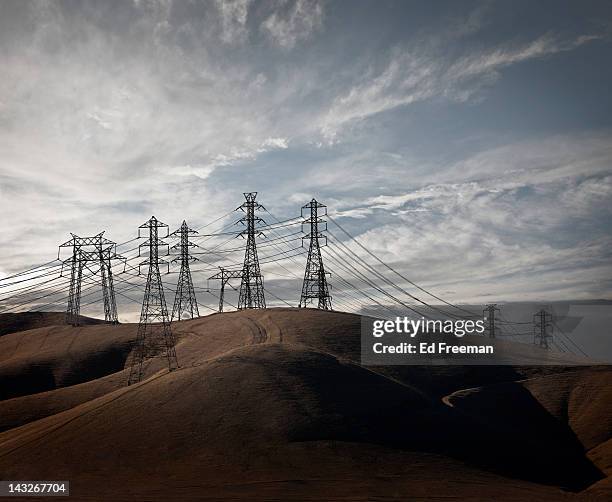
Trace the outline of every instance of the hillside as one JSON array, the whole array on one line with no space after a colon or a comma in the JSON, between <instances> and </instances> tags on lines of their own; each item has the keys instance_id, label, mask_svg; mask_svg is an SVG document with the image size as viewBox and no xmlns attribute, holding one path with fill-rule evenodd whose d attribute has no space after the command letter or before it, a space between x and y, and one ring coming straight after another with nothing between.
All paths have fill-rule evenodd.
<instances>
[{"instance_id":1,"label":"hillside","mask_svg":"<svg viewBox=\"0 0 612 502\"><path fill-rule=\"evenodd\" d=\"M218 314L174 324L180 370L167 374L160 359L149 364L146 381L127 388L125 364L136 335L136 325L58 326L37 328L0 337L0 386L5 396L0 405L0 467L4 479L71 479L73 494L84 500L111 497L115 500L221 499L282 500L364 500L378 497L393 500L460 497L465 500L594 500L611 492L606 476L612 464L610 415L612 372L606 368L396 367L374 368L359 366L360 316L306 309L271 309Z\"/></svg>"},{"instance_id":2,"label":"hillside","mask_svg":"<svg viewBox=\"0 0 612 502\"><path fill-rule=\"evenodd\" d=\"M65 319L66 315L64 312L24 312L22 313L4 313L0 314L0 336L11 333L44 327L66 325ZM104 324L105 321L80 315L80 321L82 325Z\"/></svg>"}]
</instances>

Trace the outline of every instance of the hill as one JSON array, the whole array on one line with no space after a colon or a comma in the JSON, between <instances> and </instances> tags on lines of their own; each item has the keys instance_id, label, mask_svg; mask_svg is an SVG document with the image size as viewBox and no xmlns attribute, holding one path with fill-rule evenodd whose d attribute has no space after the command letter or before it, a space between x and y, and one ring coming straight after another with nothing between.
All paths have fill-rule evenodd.
<instances>
[{"instance_id":1,"label":"hill","mask_svg":"<svg viewBox=\"0 0 612 502\"><path fill-rule=\"evenodd\" d=\"M25 312L21 313L4 313L0 314L0 336L11 333L32 329L66 324L65 319L66 314L63 312ZM103 324L105 321L80 315L80 322L84 325Z\"/></svg>"},{"instance_id":2,"label":"hill","mask_svg":"<svg viewBox=\"0 0 612 502\"><path fill-rule=\"evenodd\" d=\"M218 314L174 324L180 369L168 374L161 360L154 360L147 369L145 381L126 388L127 371L124 367L136 335L136 325L58 326L14 333L0 337L0 388L7 389L0 406L0 469L5 479L71 479L72 493L80 499L149 500L187 499L324 500L459 498L466 500L584 500L609 494L610 436L611 372L605 368L363 367L359 365L359 315L303 309L271 309Z\"/></svg>"}]
</instances>

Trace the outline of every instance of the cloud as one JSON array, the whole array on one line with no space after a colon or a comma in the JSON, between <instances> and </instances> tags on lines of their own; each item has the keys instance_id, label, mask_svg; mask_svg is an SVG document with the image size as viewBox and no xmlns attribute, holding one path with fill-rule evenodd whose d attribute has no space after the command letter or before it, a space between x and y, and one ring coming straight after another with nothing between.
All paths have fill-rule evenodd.
<instances>
[{"instance_id":1,"label":"cloud","mask_svg":"<svg viewBox=\"0 0 612 502\"><path fill-rule=\"evenodd\" d=\"M493 49L487 48L471 51L454 59L431 51L425 43L418 44L413 48L395 48L386 66L379 73L371 68L365 72L359 84L354 85L343 95L337 97L320 124L322 134L329 141L334 141L339 131L353 122L399 107L421 102L438 97L458 102L467 101L484 86L490 85L498 79L502 69L515 64L574 49L602 37L598 35L585 35L569 40L561 40L549 33L526 44L515 46L502 45Z\"/></svg>"},{"instance_id":2,"label":"cloud","mask_svg":"<svg viewBox=\"0 0 612 502\"><path fill-rule=\"evenodd\" d=\"M365 218L369 216L373 213L373 208L352 208L354 209L338 210L334 211L334 216L340 218L340 217L345 218L353 218L358 219Z\"/></svg>"},{"instance_id":3,"label":"cloud","mask_svg":"<svg viewBox=\"0 0 612 502\"><path fill-rule=\"evenodd\" d=\"M559 247L543 239L525 238L519 241L504 238L478 221L469 220L464 213L457 216L447 216L444 220L414 219L403 225L388 225L358 236L360 242L388 263L393 263L408 277L435 293L450 287L456 290L455 296L446 298L451 301L484 302L489 295L494 295L496 301L520 301L528 299L549 299L580 298L584 293L584 282L590 282L590 295L605 296L609 283L607 277L606 248L612 244L611 239L597 239L577 243L569 247Z\"/></svg>"},{"instance_id":4,"label":"cloud","mask_svg":"<svg viewBox=\"0 0 612 502\"><path fill-rule=\"evenodd\" d=\"M276 137L274 138L270 137L265 140L262 145L258 151L263 152L273 149L288 149L288 138Z\"/></svg>"},{"instance_id":5,"label":"cloud","mask_svg":"<svg viewBox=\"0 0 612 502\"><path fill-rule=\"evenodd\" d=\"M455 80L459 80L484 74L497 77L496 72L505 67L528 60L575 49L586 43L603 38L599 35L583 35L571 40L562 40L551 34L546 34L525 45L516 47L499 47L493 50L486 51L464 57L452 65L445 73L446 77Z\"/></svg>"},{"instance_id":6,"label":"cloud","mask_svg":"<svg viewBox=\"0 0 612 502\"><path fill-rule=\"evenodd\" d=\"M483 132L480 117L470 118L469 108L482 89L504 78L504 68L589 46L598 37L586 28L555 36L554 25L538 23L509 42L501 30L487 38L476 36L483 27L493 33L495 3L458 23L448 23L448 16L429 23L411 4L398 3L402 23L389 23L391 12L374 3L352 13L350 24L343 9L327 9L325 2L302 1L184 2L161 1L115 2L104 8L95 3L6 1L0 23L0 210L7 222L0 266L7 274L53 258L70 231L86 236L105 229L109 238L119 241L133 239L138 225L154 214L173 228L185 218L196 227L238 206L244 189L260 190L262 203L280 219L297 216L300 207L315 195L385 258L432 285L452 284L457 297L478 293L474 278L494 259L491 278L482 281L488 293L517 291L527 280L520 271L533 265L556 292L558 272L544 266L562 259L570 265L562 294L580 294L578 278L582 269L590 282L605 256L612 143L608 130L588 131L584 124L592 116L577 114L565 124L573 134L552 123L542 131ZM443 116L449 136L438 138L439 129L420 123L408 131L372 118L388 110L410 119L410 104L418 104L427 122ZM496 110L513 109L516 98L503 96L494 103ZM350 135L358 124L368 135ZM436 141L430 152L422 146L433 137ZM268 264L263 272L287 272ZM603 110L608 95L598 96ZM282 262L298 273L301 266ZM576 93L572 106L585 97ZM566 102L558 106L574 113ZM599 291L595 281L588 291ZM266 283L274 286L272 273Z\"/></svg>"},{"instance_id":7,"label":"cloud","mask_svg":"<svg viewBox=\"0 0 612 502\"><path fill-rule=\"evenodd\" d=\"M260 30L274 43L285 49L293 49L297 43L307 39L316 31L322 27L324 12L323 3L318 0L296 0L293 2L282 0L278 2L279 8L261 23Z\"/></svg>"},{"instance_id":8,"label":"cloud","mask_svg":"<svg viewBox=\"0 0 612 502\"><path fill-rule=\"evenodd\" d=\"M608 134L551 137L546 140L521 142L479 153L446 168L436 170L436 179L456 181L430 183L403 193L377 195L366 199L365 203L333 213L335 218L367 214L377 225L358 236L359 241L385 261L394 264L414 280L432 288L454 285L461 300L482 301L493 291L500 299L509 300L542 298L542 281L564 285L557 291L546 290L550 298L580 297L588 280L591 295L604 296L609 285L603 274L611 253L606 249L612 242L608 236L612 214L612 138Z\"/></svg>"},{"instance_id":9,"label":"cloud","mask_svg":"<svg viewBox=\"0 0 612 502\"><path fill-rule=\"evenodd\" d=\"M248 37L247 20L249 7L253 0L215 0L215 4L220 13L221 25L221 40L226 43L231 44L235 44L243 41Z\"/></svg>"},{"instance_id":10,"label":"cloud","mask_svg":"<svg viewBox=\"0 0 612 502\"><path fill-rule=\"evenodd\" d=\"M573 176L586 176L609 172L612 161L612 147L609 130L599 133L588 133L569 135L553 135L535 140L526 140L485 149L434 172L427 176L430 181L442 180L446 182L495 178L502 178L506 184L517 186L550 182Z\"/></svg>"},{"instance_id":11,"label":"cloud","mask_svg":"<svg viewBox=\"0 0 612 502\"><path fill-rule=\"evenodd\" d=\"M215 168L215 166L205 166L189 165L171 167L170 169L173 175L180 176L195 176L203 180L207 179L211 175Z\"/></svg>"}]
</instances>

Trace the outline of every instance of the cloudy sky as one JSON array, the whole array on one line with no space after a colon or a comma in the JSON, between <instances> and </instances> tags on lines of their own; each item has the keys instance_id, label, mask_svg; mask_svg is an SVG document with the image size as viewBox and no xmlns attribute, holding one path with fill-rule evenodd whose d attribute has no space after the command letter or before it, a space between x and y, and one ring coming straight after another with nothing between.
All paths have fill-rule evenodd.
<instances>
[{"instance_id":1,"label":"cloudy sky","mask_svg":"<svg viewBox=\"0 0 612 502\"><path fill-rule=\"evenodd\" d=\"M608 2L465 1L461 2L268 0L198 1L194 0L0 1L0 199L2 218L0 277L52 259L71 232L90 236L105 228L110 239L126 242L152 213L175 228L185 218L197 228L239 206L244 191L258 191L261 203L280 220L292 217L313 196L328 205L330 214L365 245L411 278L452 301L610 298L612 242L612 4Z\"/></svg>"}]
</instances>

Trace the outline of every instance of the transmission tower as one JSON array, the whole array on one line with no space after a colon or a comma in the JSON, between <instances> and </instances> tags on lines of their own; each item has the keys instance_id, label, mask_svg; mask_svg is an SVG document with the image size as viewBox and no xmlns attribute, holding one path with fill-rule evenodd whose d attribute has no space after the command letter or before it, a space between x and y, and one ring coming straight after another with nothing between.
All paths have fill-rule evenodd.
<instances>
[{"instance_id":1,"label":"transmission tower","mask_svg":"<svg viewBox=\"0 0 612 502\"><path fill-rule=\"evenodd\" d=\"M190 248L198 246L189 240L189 235L198 232L189 228L184 220L181 227L171 234L170 237L179 237L180 241L170 249L176 250L180 250L180 254L171 261L174 263L180 261L181 267L177 284L174 303L171 320L181 320L187 318L192 318L199 317L199 312L190 269L189 261L197 261L198 259L190 254Z\"/></svg>"},{"instance_id":2,"label":"transmission tower","mask_svg":"<svg viewBox=\"0 0 612 502\"><path fill-rule=\"evenodd\" d=\"M111 250L111 248L104 248L100 247L97 251L100 262L100 270L103 296L105 316L105 320L113 324L118 324L118 317L114 286L113 275L112 271L111 260L116 259L123 259L125 266L126 259L116 254L116 252Z\"/></svg>"},{"instance_id":3,"label":"transmission tower","mask_svg":"<svg viewBox=\"0 0 612 502\"><path fill-rule=\"evenodd\" d=\"M148 273L137 336L136 344L132 353L128 385L139 382L142 378L144 371L144 364L146 359L161 355L166 357L170 371L178 368L178 362L175 349L175 342L172 332L166 304L159 266L161 264L169 265L167 261L159 258L159 247L169 247L164 241L159 238L159 228L165 228L167 234L163 237L168 237L168 226L152 216L149 220L140 226L138 235L140 239L142 229L148 230L148 240L139 245L139 256L143 247L148 247L148 258L139 264L139 274L141 266L148 266Z\"/></svg>"},{"instance_id":4,"label":"transmission tower","mask_svg":"<svg viewBox=\"0 0 612 502\"><path fill-rule=\"evenodd\" d=\"M495 338L496 331L496 327L495 323L496 319L495 313L500 311L496 304L487 304L483 312L483 316L486 317L487 321L488 334L489 338Z\"/></svg>"},{"instance_id":5,"label":"transmission tower","mask_svg":"<svg viewBox=\"0 0 612 502\"><path fill-rule=\"evenodd\" d=\"M71 267L71 271L68 302L66 314L66 323L74 326L78 326L80 321L80 307L81 289L83 270L83 262L80 248L76 243L78 237L73 234L73 254L70 260Z\"/></svg>"},{"instance_id":6,"label":"transmission tower","mask_svg":"<svg viewBox=\"0 0 612 502\"><path fill-rule=\"evenodd\" d=\"M324 268L320 247L319 239L325 239L323 246L327 245L327 240L320 228L320 224L326 231L326 221L320 216L326 216L326 206L318 202L313 198L309 203L302 207L301 212L302 218L305 209L310 209L310 214L309 218L303 221L302 225L307 224L311 227L308 234L301 239L310 239L309 249L299 307L307 307L316 300L318 309L332 310L331 298L327 282L327 275Z\"/></svg>"},{"instance_id":7,"label":"transmission tower","mask_svg":"<svg viewBox=\"0 0 612 502\"><path fill-rule=\"evenodd\" d=\"M208 278L210 280L220 280L221 282L219 301L219 312L223 312L224 300L224 293L226 284L228 283L230 279L235 279L242 278L243 270L230 270L220 267L220 272Z\"/></svg>"},{"instance_id":8,"label":"transmission tower","mask_svg":"<svg viewBox=\"0 0 612 502\"><path fill-rule=\"evenodd\" d=\"M549 349L549 339L552 339L552 314L544 309L541 309L535 314L533 319L534 327L534 344L542 348Z\"/></svg>"},{"instance_id":9,"label":"transmission tower","mask_svg":"<svg viewBox=\"0 0 612 502\"><path fill-rule=\"evenodd\" d=\"M112 272L112 260L122 260L125 266L126 259L116 253L116 243L105 238L103 232L91 237L80 237L72 233L72 238L59 246L58 259L62 248L72 248L72 256L62 262L62 276L63 272L63 266L70 265L71 270L68 303L66 314L66 322L74 326L80 325L80 305L83 271L85 267L93 274L98 273L90 269L88 263L95 263L99 264L105 316L106 321L114 324L118 323L118 319Z\"/></svg>"},{"instance_id":10,"label":"transmission tower","mask_svg":"<svg viewBox=\"0 0 612 502\"><path fill-rule=\"evenodd\" d=\"M255 211L266 209L256 201L257 192L244 193L246 202L236 209L241 210L246 214L236 223L241 223L246 226L246 230L240 233L243 238L246 235L247 240L240 285L238 309L266 308L264 293L263 280L260 270L256 245L256 236L264 234L256 229L256 224L265 223L261 218L255 216Z\"/></svg>"}]
</instances>

